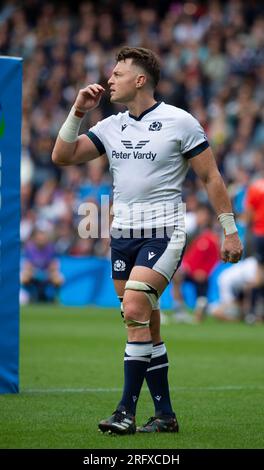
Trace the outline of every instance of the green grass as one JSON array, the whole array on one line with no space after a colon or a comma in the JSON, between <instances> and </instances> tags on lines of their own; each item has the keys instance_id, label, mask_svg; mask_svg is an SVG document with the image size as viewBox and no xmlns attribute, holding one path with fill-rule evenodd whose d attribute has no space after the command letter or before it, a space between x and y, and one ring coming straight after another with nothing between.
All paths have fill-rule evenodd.
<instances>
[{"instance_id":1,"label":"green grass","mask_svg":"<svg viewBox=\"0 0 264 470\"><path fill-rule=\"evenodd\" d=\"M170 324L162 326L163 336L169 353L170 363L170 379L172 399L181 427L179 435L169 434L122 436L111 436L98 433L97 422L112 413L120 397L123 378L123 356L126 334L118 311L94 308L84 309L65 308L56 306L32 306L22 309L21 317L20 393L0 395L0 448L39 448L122 449L248 448L264 448L264 408L263 404L264 388L264 329L262 325L226 324L209 319L201 325ZM148 392L144 387L138 405L137 422L141 423L153 413L152 403Z\"/></svg>"}]
</instances>

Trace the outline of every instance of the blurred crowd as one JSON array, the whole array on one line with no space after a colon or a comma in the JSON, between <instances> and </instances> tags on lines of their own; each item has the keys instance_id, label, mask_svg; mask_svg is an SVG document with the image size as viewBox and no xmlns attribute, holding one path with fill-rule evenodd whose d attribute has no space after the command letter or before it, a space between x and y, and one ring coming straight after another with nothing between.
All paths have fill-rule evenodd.
<instances>
[{"instance_id":1,"label":"blurred crowd","mask_svg":"<svg viewBox=\"0 0 264 470\"><path fill-rule=\"evenodd\" d=\"M184 1L120 1L114 0L76 1L72 4L45 2L41 0L5 1L0 10L0 55L23 56L24 62L22 148L22 206L21 239L23 248L32 238L37 227L48 232L56 254L109 256L108 240L80 239L77 228L80 220L77 209L82 202L92 201L99 206L101 195L107 195L111 200L111 182L106 159L98 159L88 164L61 169L51 163L51 153L56 136L70 109L79 89L89 83L98 82L105 86L115 61L115 54L122 45L149 47L158 54L161 60L162 72L156 95L158 99L187 110L195 116L204 127L233 202L241 237L246 245L246 257L255 253L245 214L245 203L248 187L264 170L264 14L261 1L244 2L240 0ZM200 230L196 209L207 201L205 191L193 173L189 172L184 187L184 199L187 204L187 229L191 236ZM86 130L99 120L123 109L119 105L111 104L107 92L99 107L86 116L81 130ZM211 227L220 236L219 226L211 214Z\"/></svg>"}]
</instances>

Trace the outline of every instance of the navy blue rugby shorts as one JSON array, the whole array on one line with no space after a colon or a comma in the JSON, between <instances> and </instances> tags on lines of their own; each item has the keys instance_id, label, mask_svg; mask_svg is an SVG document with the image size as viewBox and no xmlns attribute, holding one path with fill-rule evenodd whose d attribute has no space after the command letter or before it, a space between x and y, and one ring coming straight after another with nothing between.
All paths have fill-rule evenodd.
<instances>
[{"instance_id":1,"label":"navy blue rugby shorts","mask_svg":"<svg viewBox=\"0 0 264 470\"><path fill-rule=\"evenodd\" d=\"M111 228L111 250L112 278L119 280L127 280L133 267L136 266L144 266L152 269L162 274L169 282L180 265L182 260L186 243L186 236L185 232L174 228L152 229L144 232L143 229L133 234L133 229L124 230L116 228Z\"/></svg>"}]
</instances>

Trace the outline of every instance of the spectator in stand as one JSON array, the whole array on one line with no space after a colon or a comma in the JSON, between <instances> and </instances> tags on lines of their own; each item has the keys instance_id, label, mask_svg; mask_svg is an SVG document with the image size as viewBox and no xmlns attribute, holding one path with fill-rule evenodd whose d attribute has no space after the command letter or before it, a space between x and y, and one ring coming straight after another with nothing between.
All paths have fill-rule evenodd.
<instances>
[{"instance_id":1,"label":"spectator in stand","mask_svg":"<svg viewBox=\"0 0 264 470\"><path fill-rule=\"evenodd\" d=\"M246 198L246 219L248 223L248 228L252 231L253 241L252 245L254 248L254 254L258 262L258 267L252 292L251 305L250 311L246 318L246 322L253 323L256 319L258 308L263 314L264 308L264 166L257 179L250 184Z\"/></svg>"},{"instance_id":2,"label":"spectator in stand","mask_svg":"<svg viewBox=\"0 0 264 470\"><path fill-rule=\"evenodd\" d=\"M21 273L21 280L22 288L24 291L24 299L35 301L54 301L57 293L57 289L63 284L63 277L59 270L59 264L55 252L53 243L50 239L50 226L41 224L37 225L30 239L25 246L23 257L23 265Z\"/></svg>"},{"instance_id":3,"label":"spectator in stand","mask_svg":"<svg viewBox=\"0 0 264 470\"><path fill-rule=\"evenodd\" d=\"M249 182L250 176L248 172L242 168L238 167L235 178L233 182L230 186L230 195L232 200L234 211L236 218L236 222L240 238L245 246L246 242L245 243L246 236L245 211L245 201Z\"/></svg>"},{"instance_id":4,"label":"spectator in stand","mask_svg":"<svg viewBox=\"0 0 264 470\"><path fill-rule=\"evenodd\" d=\"M220 259L219 239L212 227L214 222L214 213L209 205L200 203L197 208L196 214L197 228L190 243L188 245L185 252L180 270L173 278L175 298L180 308L176 310L175 317L177 321L177 311L182 313L183 302L181 292L179 286L184 281L190 282L194 285L196 292L196 302L194 310L194 317L197 322L201 321L206 310L207 304L208 279L212 271Z\"/></svg>"},{"instance_id":5,"label":"spectator in stand","mask_svg":"<svg viewBox=\"0 0 264 470\"><path fill-rule=\"evenodd\" d=\"M97 204L100 209L101 200L102 196L111 196L111 186L108 177L108 182L105 176L104 169L105 162L100 160L99 161L95 160L88 163L86 167L87 171L83 182L79 188L79 192L78 196L80 201L92 201Z\"/></svg>"}]
</instances>

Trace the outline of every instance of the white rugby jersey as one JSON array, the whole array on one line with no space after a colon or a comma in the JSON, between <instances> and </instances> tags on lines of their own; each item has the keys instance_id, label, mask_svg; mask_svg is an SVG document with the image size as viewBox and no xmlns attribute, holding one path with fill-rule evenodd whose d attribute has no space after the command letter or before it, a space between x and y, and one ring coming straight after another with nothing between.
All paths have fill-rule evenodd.
<instances>
[{"instance_id":1,"label":"white rugby jersey","mask_svg":"<svg viewBox=\"0 0 264 470\"><path fill-rule=\"evenodd\" d=\"M177 207L181 201L182 184L185 178L188 168L188 159L200 153L209 146L204 130L199 123L192 115L181 109L161 102L159 102L146 110L138 117L131 115L128 111L111 116L99 122L89 130L87 134L102 155L106 153L109 159L110 171L113 177L114 213L113 227L128 228L149 228L175 225L175 218L179 213Z\"/></svg>"}]
</instances>

